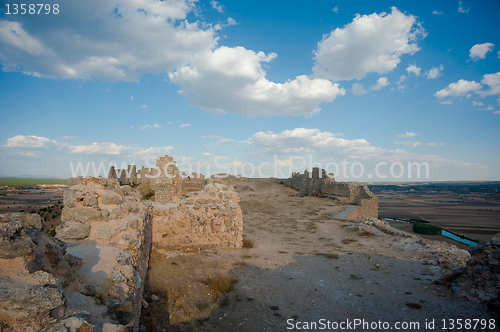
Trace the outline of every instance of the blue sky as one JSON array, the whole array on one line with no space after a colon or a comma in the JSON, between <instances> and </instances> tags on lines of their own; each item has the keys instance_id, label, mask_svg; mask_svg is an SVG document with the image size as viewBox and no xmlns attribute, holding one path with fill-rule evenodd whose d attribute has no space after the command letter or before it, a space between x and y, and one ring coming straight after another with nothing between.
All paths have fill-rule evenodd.
<instances>
[{"instance_id":1,"label":"blue sky","mask_svg":"<svg viewBox=\"0 0 500 332\"><path fill-rule=\"evenodd\" d=\"M52 11L48 14L21 14L20 1L0 1L0 176L37 175L71 177L70 163L123 163L145 165L146 159L159 155L170 154L180 163L208 162L212 173L226 170L215 165L229 166L241 174L242 164L269 162L263 168L265 175L274 175L273 162L280 166L285 176L303 167L300 157L327 166L341 180L353 181L478 180L500 180L500 29L498 1L313 1L151 1L59 1L59 14L53 14L54 1L46 1ZM428 163L429 177L415 178L415 168L407 163ZM347 172L335 168L348 161ZM388 177L374 176L379 163L378 173ZM248 164L244 175L251 175Z\"/></svg>"}]
</instances>

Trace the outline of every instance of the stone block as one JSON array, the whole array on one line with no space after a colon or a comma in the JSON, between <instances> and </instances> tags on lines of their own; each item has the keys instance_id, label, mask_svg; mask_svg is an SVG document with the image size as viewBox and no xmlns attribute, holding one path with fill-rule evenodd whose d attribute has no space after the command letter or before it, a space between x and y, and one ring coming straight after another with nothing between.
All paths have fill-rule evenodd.
<instances>
[{"instance_id":1,"label":"stone block","mask_svg":"<svg viewBox=\"0 0 500 332\"><path fill-rule=\"evenodd\" d=\"M74 210L73 214L75 221L82 223L87 223L95 221L99 221L102 220L102 215L101 211L94 208L86 207L81 207L83 208L78 208Z\"/></svg>"},{"instance_id":2,"label":"stone block","mask_svg":"<svg viewBox=\"0 0 500 332\"><path fill-rule=\"evenodd\" d=\"M64 240L79 240L87 238L90 234L91 227L90 224L84 224L73 222L69 222L56 227L56 234L57 238Z\"/></svg>"},{"instance_id":3,"label":"stone block","mask_svg":"<svg viewBox=\"0 0 500 332\"><path fill-rule=\"evenodd\" d=\"M64 206L70 208L75 206L77 200L76 195L74 190L70 189L66 189L63 196L63 202Z\"/></svg>"}]
</instances>

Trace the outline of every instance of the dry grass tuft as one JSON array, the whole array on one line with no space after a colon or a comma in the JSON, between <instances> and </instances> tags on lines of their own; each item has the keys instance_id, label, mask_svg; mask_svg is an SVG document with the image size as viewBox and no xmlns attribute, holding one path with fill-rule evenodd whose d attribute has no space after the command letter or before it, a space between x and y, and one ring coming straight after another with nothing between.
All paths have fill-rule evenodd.
<instances>
[{"instance_id":1,"label":"dry grass tuft","mask_svg":"<svg viewBox=\"0 0 500 332\"><path fill-rule=\"evenodd\" d=\"M238 261L240 262L235 262L234 265L237 266L246 266L247 264L247 262L243 261Z\"/></svg>"},{"instance_id":2,"label":"dry grass tuft","mask_svg":"<svg viewBox=\"0 0 500 332\"><path fill-rule=\"evenodd\" d=\"M369 237L367 236L372 236L375 234L371 232L366 230L364 230L360 232L359 235L362 236Z\"/></svg>"},{"instance_id":3,"label":"dry grass tuft","mask_svg":"<svg viewBox=\"0 0 500 332\"><path fill-rule=\"evenodd\" d=\"M234 287L234 285L237 281L233 279L226 275L221 276L210 278L207 282L208 287L215 292L223 294L229 293Z\"/></svg>"},{"instance_id":4,"label":"dry grass tuft","mask_svg":"<svg viewBox=\"0 0 500 332\"><path fill-rule=\"evenodd\" d=\"M243 239L243 248L248 249L253 248L254 246L254 242L251 240L247 239Z\"/></svg>"},{"instance_id":5,"label":"dry grass tuft","mask_svg":"<svg viewBox=\"0 0 500 332\"><path fill-rule=\"evenodd\" d=\"M340 241L344 244L348 244L353 243L358 241L357 239L349 238L345 238Z\"/></svg>"},{"instance_id":6,"label":"dry grass tuft","mask_svg":"<svg viewBox=\"0 0 500 332\"><path fill-rule=\"evenodd\" d=\"M337 259L339 258L339 254L333 253L317 253L316 255L322 256L327 258L330 259Z\"/></svg>"}]
</instances>

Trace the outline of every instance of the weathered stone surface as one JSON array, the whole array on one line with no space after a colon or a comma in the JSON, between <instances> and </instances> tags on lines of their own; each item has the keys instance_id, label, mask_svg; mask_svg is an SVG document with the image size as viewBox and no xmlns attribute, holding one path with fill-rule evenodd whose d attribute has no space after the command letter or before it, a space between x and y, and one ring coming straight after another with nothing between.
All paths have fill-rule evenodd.
<instances>
[{"instance_id":1,"label":"weathered stone surface","mask_svg":"<svg viewBox=\"0 0 500 332\"><path fill-rule=\"evenodd\" d=\"M98 197L91 195L93 196L85 196L83 201L83 205L86 206L91 207L96 206L98 205L97 198Z\"/></svg>"},{"instance_id":2,"label":"weathered stone surface","mask_svg":"<svg viewBox=\"0 0 500 332\"><path fill-rule=\"evenodd\" d=\"M112 235L108 227L106 226L101 226L96 230L95 234L95 238L98 239L105 239L110 240L112 237Z\"/></svg>"},{"instance_id":3,"label":"weathered stone surface","mask_svg":"<svg viewBox=\"0 0 500 332\"><path fill-rule=\"evenodd\" d=\"M94 327L91 325L85 320L81 318L75 317L70 317L68 318L61 321L61 322L69 331L70 332L78 332L84 330L85 327Z\"/></svg>"},{"instance_id":4,"label":"weathered stone surface","mask_svg":"<svg viewBox=\"0 0 500 332\"><path fill-rule=\"evenodd\" d=\"M103 328L103 332L125 332L125 326L121 325L118 325L110 323L104 323Z\"/></svg>"},{"instance_id":5,"label":"weathered stone surface","mask_svg":"<svg viewBox=\"0 0 500 332\"><path fill-rule=\"evenodd\" d=\"M73 213L73 214L75 221L82 223L88 223L94 221L98 221L102 220L102 212L94 208L86 207L80 207L82 208L77 208Z\"/></svg>"},{"instance_id":6,"label":"weathered stone surface","mask_svg":"<svg viewBox=\"0 0 500 332\"><path fill-rule=\"evenodd\" d=\"M101 194L99 198L102 204L107 205L114 204L118 205L121 204L122 200L122 197L119 195L113 192L109 192L108 190L108 192Z\"/></svg>"},{"instance_id":7,"label":"weathered stone surface","mask_svg":"<svg viewBox=\"0 0 500 332\"><path fill-rule=\"evenodd\" d=\"M242 243L243 223L241 209L239 205L239 195L233 191L232 187L210 181L201 192L191 192L179 203L154 204L153 209L154 213L153 222L153 242L165 245L195 245L212 244L236 247L241 247Z\"/></svg>"},{"instance_id":8,"label":"weathered stone surface","mask_svg":"<svg viewBox=\"0 0 500 332\"><path fill-rule=\"evenodd\" d=\"M463 276L458 282L457 293L462 297L466 297L472 299L477 298L484 302L488 303L492 310L498 310L498 303L500 303L500 244L499 246L500 233L497 233L488 243L480 242L477 246L468 248L471 256L464 270Z\"/></svg>"},{"instance_id":9,"label":"weathered stone surface","mask_svg":"<svg viewBox=\"0 0 500 332\"><path fill-rule=\"evenodd\" d=\"M69 208L74 207L77 200L77 198L74 190L70 189L66 189L64 193L63 200L63 202L64 206Z\"/></svg>"},{"instance_id":10,"label":"weathered stone surface","mask_svg":"<svg viewBox=\"0 0 500 332\"><path fill-rule=\"evenodd\" d=\"M112 220L117 219L122 217L122 210L118 208L116 208L114 209L109 211L108 219Z\"/></svg>"},{"instance_id":11,"label":"weathered stone surface","mask_svg":"<svg viewBox=\"0 0 500 332\"><path fill-rule=\"evenodd\" d=\"M56 228L56 235L59 239L66 240L79 240L87 238L90 234L91 226L88 224L83 224L74 222L65 223L60 225Z\"/></svg>"},{"instance_id":12,"label":"weathered stone surface","mask_svg":"<svg viewBox=\"0 0 500 332\"><path fill-rule=\"evenodd\" d=\"M49 274L43 271L39 271L30 277L30 284L16 284L9 288L7 292L0 291L0 308L2 312L3 319L8 320L21 320L32 319L36 317L49 315L50 310L64 304L64 296L60 284Z\"/></svg>"},{"instance_id":13,"label":"weathered stone surface","mask_svg":"<svg viewBox=\"0 0 500 332\"><path fill-rule=\"evenodd\" d=\"M13 214L4 214L0 215L0 258L11 258L29 255L39 241L40 235L40 230L42 226L41 217L37 214L11 213Z\"/></svg>"}]
</instances>

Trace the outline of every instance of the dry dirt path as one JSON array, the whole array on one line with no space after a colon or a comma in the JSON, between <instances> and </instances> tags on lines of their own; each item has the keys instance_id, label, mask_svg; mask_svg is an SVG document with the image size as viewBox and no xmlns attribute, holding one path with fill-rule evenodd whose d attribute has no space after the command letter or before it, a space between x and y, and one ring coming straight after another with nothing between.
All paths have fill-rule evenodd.
<instances>
[{"instance_id":1,"label":"dry dirt path","mask_svg":"<svg viewBox=\"0 0 500 332\"><path fill-rule=\"evenodd\" d=\"M174 270L183 264L184 278L191 276L192 284L186 286L187 293L197 285L198 294L210 292L199 280L204 280L207 274L228 272L237 282L232 291L224 296L198 296L196 304L207 300L205 307L199 306L189 315L173 316L174 306L160 306L161 301L152 301L150 311L163 312L164 320L155 326L145 324L147 329L153 331L274 331L323 330L321 322L332 327L345 327L342 331L360 331L362 327L353 325L355 318L370 324L366 330L383 330L379 322L387 323L386 327L408 331L442 331L444 318L449 327L450 319L495 319L483 305L456 298L445 287L435 285L433 281L442 275L440 268L423 264L419 261L424 254L420 252L402 251L395 245L401 238L376 231L368 232L348 230L349 222L328 219L345 208L328 199L298 196L296 191L266 180L230 180L240 193L244 222L244 238L253 241L254 247L249 249L229 249L211 248L180 251L160 249L161 254L151 262L158 268L163 261L168 266L175 263L174 269L170 269L177 281L180 275ZM174 277L167 273L168 267L160 274L164 277L163 285L179 285L168 281ZM174 325L176 317L185 317L185 323ZM419 328L406 328L410 322L420 324ZM435 329L425 328L434 318ZM494 331L489 324L483 331ZM351 324L336 326L349 320ZM316 322L316 329L312 328L311 322ZM174 262L182 256L182 262Z\"/></svg>"}]
</instances>

